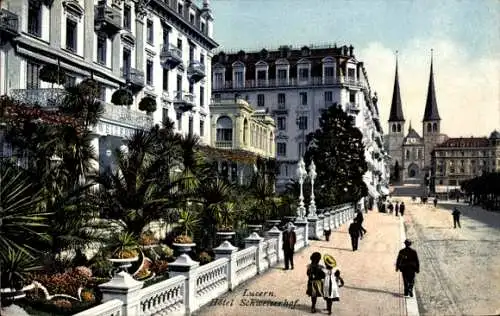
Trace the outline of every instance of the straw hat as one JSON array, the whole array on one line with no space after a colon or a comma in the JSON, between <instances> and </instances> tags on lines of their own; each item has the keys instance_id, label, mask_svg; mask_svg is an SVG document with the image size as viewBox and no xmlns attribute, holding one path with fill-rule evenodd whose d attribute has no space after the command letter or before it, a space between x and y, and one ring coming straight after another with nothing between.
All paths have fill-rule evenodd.
<instances>
[{"instance_id":1,"label":"straw hat","mask_svg":"<svg viewBox=\"0 0 500 316\"><path fill-rule=\"evenodd\" d=\"M324 262L327 267L329 267L333 268L337 266L336 261L331 255L325 254L324 257Z\"/></svg>"}]
</instances>

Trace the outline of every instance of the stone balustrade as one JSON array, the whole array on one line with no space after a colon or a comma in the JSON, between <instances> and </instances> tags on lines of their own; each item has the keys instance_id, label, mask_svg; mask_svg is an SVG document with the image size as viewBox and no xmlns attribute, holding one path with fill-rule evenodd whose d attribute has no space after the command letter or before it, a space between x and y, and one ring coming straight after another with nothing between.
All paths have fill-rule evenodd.
<instances>
[{"instance_id":1,"label":"stone balustrade","mask_svg":"<svg viewBox=\"0 0 500 316\"><path fill-rule=\"evenodd\" d=\"M261 237L255 232L245 239L245 248L240 250L232 245L229 241L225 241L218 247L214 249L216 256L214 261L202 266L185 254L178 257L176 261L169 265L170 279L143 288L143 282L136 281L127 272L121 272L108 282L100 285L103 296L103 303L74 316L105 316L166 315L188 315L197 310L209 302L253 277L262 273L283 260L284 256L281 248L282 240L282 233L277 227L273 227ZM295 220L296 243L295 250L301 250L308 245L308 232L313 231L318 237L323 235L322 229L336 229L354 216L354 208L352 204L345 204L323 210L317 221ZM315 227L312 231L311 224Z\"/></svg>"}]
</instances>

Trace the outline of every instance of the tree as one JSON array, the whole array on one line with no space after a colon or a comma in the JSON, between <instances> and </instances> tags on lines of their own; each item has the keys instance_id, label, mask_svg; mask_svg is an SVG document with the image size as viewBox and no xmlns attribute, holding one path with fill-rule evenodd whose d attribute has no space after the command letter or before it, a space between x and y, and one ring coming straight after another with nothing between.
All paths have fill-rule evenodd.
<instances>
[{"instance_id":1,"label":"tree","mask_svg":"<svg viewBox=\"0 0 500 316\"><path fill-rule=\"evenodd\" d=\"M330 206L334 204L357 201L367 195L367 188L363 180L363 175L368 171L364 153L364 147L362 142L363 134L353 124L353 119L336 104L335 104L322 112L319 122L320 128L307 136L308 149L305 155L306 165L313 159L316 165L317 175L315 186L316 203L320 208Z\"/></svg>"}]
</instances>

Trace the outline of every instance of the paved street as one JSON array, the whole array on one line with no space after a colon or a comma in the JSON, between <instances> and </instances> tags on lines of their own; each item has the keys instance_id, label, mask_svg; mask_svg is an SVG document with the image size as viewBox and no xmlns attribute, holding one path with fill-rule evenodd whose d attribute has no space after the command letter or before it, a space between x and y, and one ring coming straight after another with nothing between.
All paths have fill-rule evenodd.
<instances>
[{"instance_id":1,"label":"paved street","mask_svg":"<svg viewBox=\"0 0 500 316\"><path fill-rule=\"evenodd\" d=\"M461 203L445 202L439 203L437 209L430 205L414 204L406 199L408 214L405 218L408 237L415 240L414 245L419 254L421 262L421 271L416 280L417 296L421 315L500 315L500 301L498 297L500 292L500 214L485 211L476 207L470 207ZM451 210L456 204L462 213L461 221L463 229L453 229Z\"/></svg>"},{"instance_id":2,"label":"paved street","mask_svg":"<svg viewBox=\"0 0 500 316\"><path fill-rule=\"evenodd\" d=\"M406 315L405 300L401 295L400 274L395 272L394 267L395 261L400 245L400 223L395 217L371 211L365 218L364 226L368 231L367 236L361 241L359 250L354 253L350 247L350 240L347 231L348 223L342 226L340 230L332 232L331 242L319 241L311 241L311 246L295 255L295 270L283 271L281 265L239 287L233 292L227 294L217 302L221 304L233 302L232 306L209 306L204 308L195 315L306 315L310 313L310 298L306 296L306 266L309 262L310 255L315 251L332 254L337 261L345 282L345 287L341 289L341 301L333 304L333 315L358 316L377 316ZM251 299L296 302L295 308L262 306L239 306L250 301ZM318 299L318 314L325 313L326 304L324 300ZM265 296L257 296L255 294L265 294Z\"/></svg>"}]
</instances>

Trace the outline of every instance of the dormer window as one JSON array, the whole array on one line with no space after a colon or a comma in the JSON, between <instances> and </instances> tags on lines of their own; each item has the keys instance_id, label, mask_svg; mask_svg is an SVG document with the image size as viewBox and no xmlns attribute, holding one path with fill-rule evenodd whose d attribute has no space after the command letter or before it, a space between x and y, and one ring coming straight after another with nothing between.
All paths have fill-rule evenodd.
<instances>
[{"instance_id":1,"label":"dormer window","mask_svg":"<svg viewBox=\"0 0 500 316\"><path fill-rule=\"evenodd\" d=\"M244 87L243 72L242 70L239 70L234 72L234 76L233 81L234 79L235 88L242 88Z\"/></svg>"},{"instance_id":2,"label":"dormer window","mask_svg":"<svg viewBox=\"0 0 500 316\"><path fill-rule=\"evenodd\" d=\"M309 69L307 68L301 68L299 71L299 80L301 81L305 81L309 79Z\"/></svg>"},{"instance_id":3,"label":"dormer window","mask_svg":"<svg viewBox=\"0 0 500 316\"><path fill-rule=\"evenodd\" d=\"M348 79L351 80L355 80L356 78L355 73L355 69L353 68L348 68Z\"/></svg>"}]
</instances>

